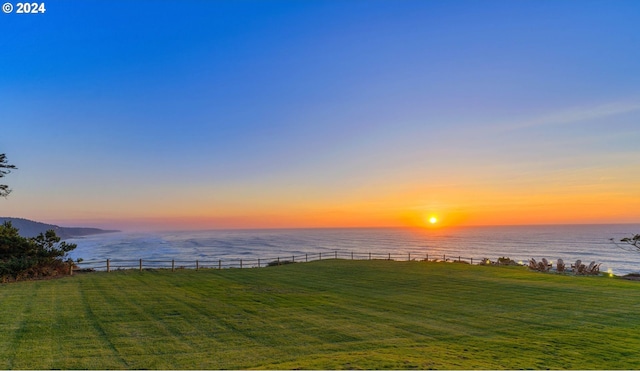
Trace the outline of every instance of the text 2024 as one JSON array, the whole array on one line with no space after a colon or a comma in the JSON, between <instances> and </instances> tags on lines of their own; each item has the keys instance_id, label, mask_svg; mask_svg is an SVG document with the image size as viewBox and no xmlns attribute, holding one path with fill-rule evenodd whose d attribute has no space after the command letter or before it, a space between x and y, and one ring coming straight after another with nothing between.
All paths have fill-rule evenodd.
<instances>
[{"instance_id":1,"label":"text 2024","mask_svg":"<svg viewBox=\"0 0 640 371\"><path fill-rule=\"evenodd\" d=\"M31 14L45 13L46 9L45 7L45 3L37 3L33 2L35 3L18 3L16 4L17 10L16 8L16 13Z\"/></svg>"}]
</instances>

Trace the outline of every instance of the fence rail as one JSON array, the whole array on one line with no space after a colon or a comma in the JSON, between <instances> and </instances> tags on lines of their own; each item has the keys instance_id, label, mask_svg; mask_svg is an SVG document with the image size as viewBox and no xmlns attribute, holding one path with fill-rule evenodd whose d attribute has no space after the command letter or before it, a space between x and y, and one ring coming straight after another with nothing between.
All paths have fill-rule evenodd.
<instances>
[{"instance_id":1,"label":"fence rail","mask_svg":"<svg viewBox=\"0 0 640 371\"><path fill-rule=\"evenodd\" d=\"M396 254L390 253L360 253L332 251L298 255L284 255L271 258L238 258L194 260L174 259L123 259L89 260L78 263L76 269L81 270L85 269L92 270L107 271L129 269L137 269L141 271L145 269L193 269L197 270L201 269L254 268L260 268L269 266L333 259L358 260L428 261L460 262L472 264L482 264L487 258L479 259L457 255L417 253Z\"/></svg>"}]
</instances>

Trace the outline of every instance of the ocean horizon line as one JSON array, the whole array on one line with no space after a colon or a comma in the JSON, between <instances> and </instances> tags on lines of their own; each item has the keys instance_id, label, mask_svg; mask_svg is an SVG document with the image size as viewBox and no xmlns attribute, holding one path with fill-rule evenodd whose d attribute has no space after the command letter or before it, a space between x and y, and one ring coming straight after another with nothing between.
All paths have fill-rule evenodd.
<instances>
[{"instance_id":1,"label":"ocean horizon line","mask_svg":"<svg viewBox=\"0 0 640 371\"><path fill-rule=\"evenodd\" d=\"M314 227L241 227L235 228L231 227L221 228L211 227L213 228L181 229L175 229L171 228L165 229L160 228L154 229L147 228L131 229L122 228L117 232L130 233L149 233L160 232L164 233L179 232L237 231L289 231L298 230L302 231L307 230L373 230L396 229L433 231L472 228L493 228L538 227L547 227L596 226L622 226L626 225L633 226L640 226L640 221L638 222L610 223L551 223L529 224L489 224L467 225L423 226L340 226Z\"/></svg>"}]
</instances>

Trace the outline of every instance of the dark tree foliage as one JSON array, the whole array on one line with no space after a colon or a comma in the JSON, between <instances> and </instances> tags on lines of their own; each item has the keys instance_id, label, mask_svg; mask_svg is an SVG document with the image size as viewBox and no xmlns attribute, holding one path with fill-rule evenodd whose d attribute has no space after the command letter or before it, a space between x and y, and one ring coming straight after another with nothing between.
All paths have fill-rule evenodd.
<instances>
[{"instance_id":1,"label":"dark tree foliage","mask_svg":"<svg viewBox=\"0 0 640 371\"><path fill-rule=\"evenodd\" d=\"M613 238L610 239L615 245L627 251L640 252L640 234L635 234L634 236L622 238L620 241L620 243L616 242Z\"/></svg>"},{"instance_id":2,"label":"dark tree foliage","mask_svg":"<svg viewBox=\"0 0 640 371\"><path fill-rule=\"evenodd\" d=\"M6 156L5 154L0 154L0 178L4 177L7 174L13 169L17 169L15 166L7 163ZM7 185L0 184L0 196L5 197L11 192Z\"/></svg>"},{"instance_id":3,"label":"dark tree foliage","mask_svg":"<svg viewBox=\"0 0 640 371\"><path fill-rule=\"evenodd\" d=\"M68 274L73 263L72 259L66 259L69 252L76 248L76 244L68 244L60 239L52 229L33 238L25 238L19 235L18 229L13 227L10 222L6 222L0 226L0 277L3 282L12 280L33 279Z\"/></svg>"},{"instance_id":4,"label":"dark tree foliage","mask_svg":"<svg viewBox=\"0 0 640 371\"><path fill-rule=\"evenodd\" d=\"M640 234L637 234L632 237L629 237L621 239L621 242L625 243L634 247L637 249L640 249Z\"/></svg>"}]
</instances>

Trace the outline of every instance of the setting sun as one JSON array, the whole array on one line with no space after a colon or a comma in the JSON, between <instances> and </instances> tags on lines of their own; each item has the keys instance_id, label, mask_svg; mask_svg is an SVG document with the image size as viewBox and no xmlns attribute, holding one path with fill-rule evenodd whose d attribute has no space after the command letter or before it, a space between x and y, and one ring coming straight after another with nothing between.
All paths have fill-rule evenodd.
<instances>
[{"instance_id":1,"label":"setting sun","mask_svg":"<svg viewBox=\"0 0 640 371\"><path fill-rule=\"evenodd\" d=\"M429 218L429 222L430 224L434 224L437 223L438 220L437 219L435 216L433 216Z\"/></svg>"}]
</instances>

